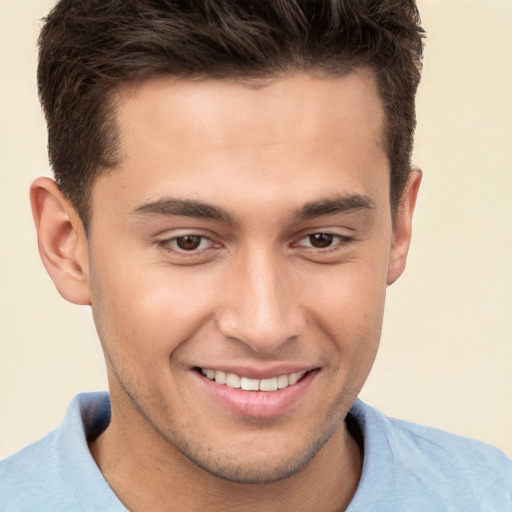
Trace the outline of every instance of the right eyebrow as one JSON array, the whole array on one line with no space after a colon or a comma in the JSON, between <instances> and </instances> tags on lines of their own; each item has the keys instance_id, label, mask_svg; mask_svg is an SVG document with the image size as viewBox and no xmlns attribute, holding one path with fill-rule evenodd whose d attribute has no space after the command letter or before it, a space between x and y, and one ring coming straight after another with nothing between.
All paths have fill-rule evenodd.
<instances>
[{"instance_id":1,"label":"right eyebrow","mask_svg":"<svg viewBox=\"0 0 512 512\"><path fill-rule=\"evenodd\" d=\"M176 198L165 197L152 202L143 204L133 209L131 213L137 215L181 216L213 220L225 222L231 224L235 223L232 217L226 210L202 201L178 199Z\"/></svg>"}]
</instances>

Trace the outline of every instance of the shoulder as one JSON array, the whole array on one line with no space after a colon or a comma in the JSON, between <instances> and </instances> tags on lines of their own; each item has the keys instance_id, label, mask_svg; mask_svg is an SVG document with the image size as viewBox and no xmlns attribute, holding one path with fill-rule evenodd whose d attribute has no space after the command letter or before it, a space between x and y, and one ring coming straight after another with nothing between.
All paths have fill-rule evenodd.
<instances>
[{"instance_id":1,"label":"shoulder","mask_svg":"<svg viewBox=\"0 0 512 512\"><path fill-rule=\"evenodd\" d=\"M84 506L84 503L92 503L96 500L103 504L113 500L113 496L89 452L87 442L88 437L95 435L106 426L110 413L108 395L104 393L78 395L71 403L62 424L43 438L0 462L0 480L1 512L52 511L115 510L110 508Z\"/></svg>"},{"instance_id":2,"label":"shoulder","mask_svg":"<svg viewBox=\"0 0 512 512\"><path fill-rule=\"evenodd\" d=\"M43 438L0 462L0 493L2 505L0 511L17 511L40 510L41 503L48 504L48 507L56 507L55 510L73 510L72 497L65 490L65 484L60 471L55 447L59 429L53 431Z\"/></svg>"},{"instance_id":3,"label":"shoulder","mask_svg":"<svg viewBox=\"0 0 512 512\"><path fill-rule=\"evenodd\" d=\"M384 500L393 502L397 510L402 510L398 504L404 502L415 506L414 510L458 510L473 511L488 510L510 512L512 508L512 461L501 451L484 443L445 432L440 430L388 417L358 400L351 411L363 435L365 452L362 482L381 485L387 488Z\"/></svg>"}]
</instances>

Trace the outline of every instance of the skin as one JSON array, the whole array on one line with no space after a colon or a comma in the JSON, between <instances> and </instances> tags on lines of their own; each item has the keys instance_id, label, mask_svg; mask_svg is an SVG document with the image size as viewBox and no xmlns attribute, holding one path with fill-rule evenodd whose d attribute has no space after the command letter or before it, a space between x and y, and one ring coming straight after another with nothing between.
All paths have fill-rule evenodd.
<instances>
[{"instance_id":1,"label":"skin","mask_svg":"<svg viewBox=\"0 0 512 512\"><path fill-rule=\"evenodd\" d=\"M344 419L367 377L378 349L386 289L403 272L410 240L412 215L421 176L412 171L393 228L389 200L389 163L383 144L383 111L372 72L360 70L344 77L324 79L297 72L262 86L210 80L188 83L162 77L119 91L117 119L124 154L118 168L99 177L93 188L90 232L87 238L78 216L50 179L40 178L32 185L32 201L42 258L60 293L73 303L90 304L106 358L112 405L112 424L89 448L115 493L130 510L322 510L344 510L355 493L362 469L362 451L347 430ZM298 399L275 414L262 415L249 403L247 415L228 408L211 394L212 383L198 373L197 367L275 376L300 369L311 371Z\"/></svg>"}]
</instances>

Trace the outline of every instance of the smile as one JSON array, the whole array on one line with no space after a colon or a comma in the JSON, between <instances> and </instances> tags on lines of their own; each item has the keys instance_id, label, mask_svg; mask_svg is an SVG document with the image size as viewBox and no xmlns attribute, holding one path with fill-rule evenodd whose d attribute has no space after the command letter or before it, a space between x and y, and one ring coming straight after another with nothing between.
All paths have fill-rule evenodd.
<instances>
[{"instance_id":1,"label":"smile","mask_svg":"<svg viewBox=\"0 0 512 512\"><path fill-rule=\"evenodd\" d=\"M204 368L200 368L201 373L210 380L233 389L241 389L247 391L263 391L268 392L275 391L286 388L298 382L304 376L306 372L297 372L286 375L282 375L264 379L254 379L230 373Z\"/></svg>"}]
</instances>

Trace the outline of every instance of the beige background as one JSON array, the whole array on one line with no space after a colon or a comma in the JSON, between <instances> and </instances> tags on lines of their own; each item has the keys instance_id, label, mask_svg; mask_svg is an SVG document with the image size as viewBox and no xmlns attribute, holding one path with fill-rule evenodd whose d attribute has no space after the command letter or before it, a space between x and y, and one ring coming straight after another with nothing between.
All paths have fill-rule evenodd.
<instances>
[{"instance_id":1,"label":"beige background","mask_svg":"<svg viewBox=\"0 0 512 512\"><path fill-rule=\"evenodd\" d=\"M512 58L512 0L418 0L429 35L423 83L420 90L415 163L424 169L424 181L418 206L413 246L406 275L390 289L381 352L361 397L390 414L491 442L512 456L512 214ZM106 388L102 357L89 310L65 303L58 295L40 263L30 214L27 191L32 178L48 173L45 145L45 128L36 95L35 82L36 39L41 19L54 0L0 0L0 456L8 455L58 425L70 400L76 392Z\"/></svg>"}]
</instances>

